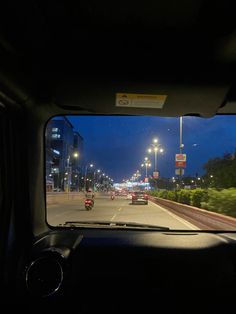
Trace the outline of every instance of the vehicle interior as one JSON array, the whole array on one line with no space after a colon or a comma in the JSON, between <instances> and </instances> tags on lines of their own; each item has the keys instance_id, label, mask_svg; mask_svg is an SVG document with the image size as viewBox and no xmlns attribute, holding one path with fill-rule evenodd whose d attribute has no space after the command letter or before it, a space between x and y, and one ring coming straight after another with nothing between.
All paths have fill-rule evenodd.
<instances>
[{"instance_id":1,"label":"vehicle interior","mask_svg":"<svg viewBox=\"0 0 236 314\"><path fill-rule=\"evenodd\" d=\"M46 207L44 138L45 126L51 117L61 115L126 115L171 117L196 116L208 119L220 114L236 115L236 21L233 1L191 0L139 1L57 1L21 0L1 3L0 8L0 174L0 276L2 291L1 304L29 306L33 304L44 309L50 306L54 308L76 308L78 313L103 312L133 312L165 309L187 311L224 308L233 304L236 286L236 233L232 230L201 230L191 231L115 226L52 227L46 222ZM117 93L129 93L167 95L164 105L148 107L119 106L116 101Z\"/></svg>"}]
</instances>

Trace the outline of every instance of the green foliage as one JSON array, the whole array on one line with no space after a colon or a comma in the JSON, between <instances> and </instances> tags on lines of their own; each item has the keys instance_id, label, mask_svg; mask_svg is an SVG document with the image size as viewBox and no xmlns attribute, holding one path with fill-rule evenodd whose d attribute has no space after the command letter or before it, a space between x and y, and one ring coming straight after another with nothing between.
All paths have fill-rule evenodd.
<instances>
[{"instance_id":1,"label":"green foliage","mask_svg":"<svg viewBox=\"0 0 236 314\"><path fill-rule=\"evenodd\" d=\"M201 189L196 189L191 191L191 205L197 207L201 208L201 203L203 202L207 202L208 200L208 194L207 190Z\"/></svg>"},{"instance_id":2,"label":"green foliage","mask_svg":"<svg viewBox=\"0 0 236 314\"><path fill-rule=\"evenodd\" d=\"M149 191L146 193L154 197L159 197L159 191Z\"/></svg>"},{"instance_id":3,"label":"green foliage","mask_svg":"<svg viewBox=\"0 0 236 314\"><path fill-rule=\"evenodd\" d=\"M223 214L231 216L236 217L236 188L222 189L216 189L210 188L212 189L203 189L187 190L183 189L178 191L169 191L165 190L157 191L152 191L148 193L153 196L162 198L197 207L205 209Z\"/></svg>"},{"instance_id":4,"label":"green foliage","mask_svg":"<svg viewBox=\"0 0 236 314\"><path fill-rule=\"evenodd\" d=\"M161 198L170 200L175 201L177 201L177 192L175 191L164 190L161 190L157 191L151 191L147 193L152 196Z\"/></svg>"},{"instance_id":5,"label":"green foliage","mask_svg":"<svg viewBox=\"0 0 236 314\"><path fill-rule=\"evenodd\" d=\"M226 188L236 187L236 155L235 153L233 154L226 154L222 157L218 157L213 159L211 159L202 167L204 168L206 172L204 176L203 177L205 183L205 187Z\"/></svg>"},{"instance_id":6,"label":"green foliage","mask_svg":"<svg viewBox=\"0 0 236 314\"><path fill-rule=\"evenodd\" d=\"M203 201L201 204L202 208L203 208L220 213L231 216L236 217L236 188L232 188L228 189L224 189L220 191L214 190L216 189L210 189L208 192L208 197L209 195L208 201Z\"/></svg>"},{"instance_id":7,"label":"green foliage","mask_svg":"<svg viewBox=\"0 0 236 314\"><path fill-rule=\"evenodd\" d=\"M173 201L177 201L178 197L177 192L175 191L168 191L167 195L167 199Z\"/></svg>"},{"instance_id":8,"label":"green foliage","mask_svg":"<svg viewBox=\"0 0 236 314\"><path fill-rule=\"evenodd\" d=\"M162 190L161 192L160 190L158 194L160 198L162 198L167 199L168 193L168 191L166 190Z\"/></svg>"},{"instance_id":9,"label":"green foliage","mask_svg":"<svg viewBox=\"0 0 236 314\"><path fill-rule=\"evenodd\" d=\"M191 203L191 190L183 190L185 189L181 190L178 193L178 199L177 197L178 202L185 204L186 204L190 205Z\"/></svg>"}]
</instances>

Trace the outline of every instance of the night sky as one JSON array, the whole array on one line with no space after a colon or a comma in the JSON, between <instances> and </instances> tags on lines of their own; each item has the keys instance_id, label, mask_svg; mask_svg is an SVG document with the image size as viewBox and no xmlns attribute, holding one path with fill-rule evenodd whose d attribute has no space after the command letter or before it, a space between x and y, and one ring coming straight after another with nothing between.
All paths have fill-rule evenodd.
<instances>
[{"instance_id":1,"label":"night sky","mask_svg":"<svg viewBox=\"0 0 236 314\"><path fill-rule=\"evenodd\" d=\"M150 158L153 167L149 171L149 175L154 169L154 154L146 153L153 139L157 137L165 152L157 156L157 167L162 177L170 177L175 176L175 154L179 152L179 118L167 118L148 116L143 117L137 116L68 116L69 119L73 125L75 130L79 132L84 139L84 151L87 162L93 162L97 170L101 169L116 182L120 182L124 179L128 179L138 170L142 171L143 176L145 171L140 168L145 156ZM185 171L185 175L202 175L204 172L202 167L205 162L211 158L221 156L225 153L231 153L235 151L236 147L236 116L218 116L208 119L193 117L183 117L183 142L184 146L183 153L187 153L187 166Z\"/></svg>"}]
</instances>

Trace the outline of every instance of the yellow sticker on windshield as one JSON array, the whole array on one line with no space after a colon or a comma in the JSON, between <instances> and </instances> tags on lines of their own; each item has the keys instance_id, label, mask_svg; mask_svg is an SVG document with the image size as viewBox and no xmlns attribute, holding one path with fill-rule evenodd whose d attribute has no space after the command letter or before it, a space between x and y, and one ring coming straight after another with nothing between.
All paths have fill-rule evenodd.
<instances>
[{"instance_id":1,"label":"yellow sticker on windshield","mask_svg":"<svg viewBox=\"0 0 236 314\"><path fill-rule=\"evenodd\" d=\"M116 106L121 107L127 107L148 108L157 108L161 109L166 101L167 95L162 95L144 94L124 93L117 93L116 96Z\"/></svg>"}]
</instances>

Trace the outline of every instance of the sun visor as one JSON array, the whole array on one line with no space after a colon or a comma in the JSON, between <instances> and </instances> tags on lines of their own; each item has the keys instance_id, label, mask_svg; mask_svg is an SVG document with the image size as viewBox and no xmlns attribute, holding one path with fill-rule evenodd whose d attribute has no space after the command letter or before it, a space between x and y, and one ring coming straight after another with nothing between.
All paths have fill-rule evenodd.
<instances>
[{"instance_id":1,"label":"sun visor","mask_svg":"<svg viewBox=\"0 0 236 314\"><path fill-rule=\"evenodd\" d=\"M103 114L125 114L171 116L196 115L204 117L210 117L215 114L225 101L229 86L223 85L218 86L182 85L143 85L121 84L115 84L111 86L108 84L80 84L76 86L71 85L66 87L60 88L55 92L55 103L60 107L66 110Z\"/></svg>"}]
</instances>

